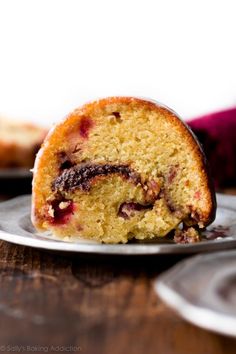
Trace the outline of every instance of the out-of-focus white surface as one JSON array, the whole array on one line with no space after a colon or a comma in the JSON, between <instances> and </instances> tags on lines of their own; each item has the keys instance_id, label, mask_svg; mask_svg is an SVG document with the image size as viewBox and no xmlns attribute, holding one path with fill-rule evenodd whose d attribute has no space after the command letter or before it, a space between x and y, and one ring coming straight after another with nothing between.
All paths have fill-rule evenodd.
<instances>
[{"instance_id":1,"label":"out-of-focus white surface","mask_svg":"<svg viewBox=\"0 0 236 354\"><path fill-rule=\"evenodd\" d=\"M182 0L116 0L1 0L0 5L0 113L16 118L24 118L47 124L55 122L85 101L98 97L116 95L134 95L150 97L158 100L171 107L185 118L234 105L236 104L236 25L235 16L236 4L235 0L220 1L214 0L200 0L196 1Z\"/></svg>"}]
</instances>

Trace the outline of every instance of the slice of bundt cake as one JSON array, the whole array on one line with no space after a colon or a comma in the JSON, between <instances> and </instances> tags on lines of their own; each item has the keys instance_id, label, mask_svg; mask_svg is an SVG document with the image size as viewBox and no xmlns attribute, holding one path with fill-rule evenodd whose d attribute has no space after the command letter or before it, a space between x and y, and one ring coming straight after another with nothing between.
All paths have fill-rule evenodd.
<instances>
[{"instance_id":1,"label":"slice of bundt cake","mask_svg":"<svg viewBox=\"0 0 236 354\"><path fill-rule=\"evenodd\" d=\"M189 130L174 112L154 102L130 97L112 97L92 102L76 110L62 122L54 127L48 135L36 159L34 170L32 220L37 230L50 230L53 234L63 238L67 236L73 239L81 237L108 243L124 243L133 238L141 240L164 236L182 224L185 235L195 234L192 227L205 228L215 217L215 198L206 169L205 158L198 143ZM187 227L191 228L190 232L185 231Z\"/></svg>"}]
</instances>

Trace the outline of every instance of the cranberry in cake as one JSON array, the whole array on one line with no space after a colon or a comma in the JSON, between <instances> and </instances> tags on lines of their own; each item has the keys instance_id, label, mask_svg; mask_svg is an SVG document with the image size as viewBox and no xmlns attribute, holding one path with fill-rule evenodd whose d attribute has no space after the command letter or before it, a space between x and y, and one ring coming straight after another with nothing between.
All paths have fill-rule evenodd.
<instances>
[{"instance_id":1,"label":"cranberry in cake","mask_svg":"<svg viewBox=\"0 0 236 354\"><path fill-rule=\"evenodd\" d=\"M142 240L165 236L175 229L175 240L182 243L198 241L198 229L204 228L215 219L215 196L207 169L205 158L200 146L191 132L173 111L154 102L131 97L112 97L95 101L75 110L63 121L54 127L48 135L36 159L34 170L33 188L32 221L36 228L41 231L48 230L60 238L71 237L73 241L77 238L85 238L107 243L124 243L132 239Z\"/></svg>"}]
</instances>

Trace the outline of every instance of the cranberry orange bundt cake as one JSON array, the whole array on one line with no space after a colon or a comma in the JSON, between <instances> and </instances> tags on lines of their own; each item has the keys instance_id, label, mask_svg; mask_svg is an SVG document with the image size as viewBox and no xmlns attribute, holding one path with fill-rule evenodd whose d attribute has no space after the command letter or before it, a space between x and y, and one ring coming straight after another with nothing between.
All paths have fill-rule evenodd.
<instances>
[{"instance_id":1,"label":"cranberry orange bundt cake","mask_svg":"<svg viewBox=\"0 0 236 354\"><path fill-rule=\"evenodd\" d=\"M107 243L124 243L131 239L148 239L165 236L172 230L178 230L177 236L179 239L179 228L182 224L185 235L195 235L195 228L205 228L215 217L215 199L207 173L204 156L199 145L188 128L184 124L172 111L151 101L129 97L112 97L92 102L76 110L62 122L54 127L48 135L36 159L34 170L32 220L38 230L48 230L58 237L85 238Z\"/></svg>"}]
</instances>

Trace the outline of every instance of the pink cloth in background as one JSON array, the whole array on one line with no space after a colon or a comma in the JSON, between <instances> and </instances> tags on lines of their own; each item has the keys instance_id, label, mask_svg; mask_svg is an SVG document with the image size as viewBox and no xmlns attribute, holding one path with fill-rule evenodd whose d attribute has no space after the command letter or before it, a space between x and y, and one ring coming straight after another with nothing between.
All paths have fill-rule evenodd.
<instances>
[{"instance_id":1,"label":"pink cloth in background","mask_svg":"<svg viewBox=\"0 0 236 354\"><path fill-rule=\"evenodd\" d=\"M211 173L215 183L216 188L236 187L236 108L230 109L215 113L205 115L187 122L190 127L198 138L203 147L209 163Z\"/></svg>"}]
</instances>

